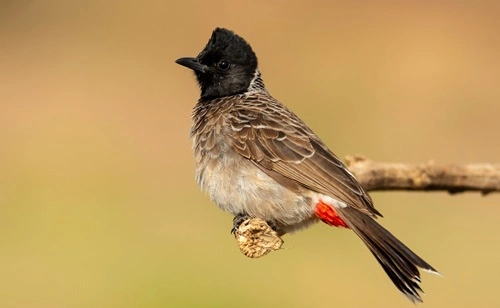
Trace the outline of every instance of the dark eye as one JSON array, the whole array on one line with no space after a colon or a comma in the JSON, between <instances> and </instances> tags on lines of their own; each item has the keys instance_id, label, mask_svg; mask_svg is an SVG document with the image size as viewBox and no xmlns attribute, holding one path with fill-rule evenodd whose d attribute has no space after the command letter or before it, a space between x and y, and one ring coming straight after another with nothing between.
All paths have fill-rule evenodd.
<instances>
[{"instance_id":1,"label":"dark eye","mask_svg":"<svg viewBox=\"0 0 500 308\"><path fill-rule=\"evenodd\" d=\"M230 65L230 63L229 62L225 60L222 60L218 62L217 66L220 70L224 71L228 69L229 69Z\"/></svg>"}]
</instances>

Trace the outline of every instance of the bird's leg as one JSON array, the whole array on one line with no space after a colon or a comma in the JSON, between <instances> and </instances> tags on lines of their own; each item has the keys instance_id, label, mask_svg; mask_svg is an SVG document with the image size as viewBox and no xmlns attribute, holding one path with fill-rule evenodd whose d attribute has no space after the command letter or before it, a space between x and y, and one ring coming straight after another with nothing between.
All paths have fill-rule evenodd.
<instances>
[{"instance_id":1,"label":"bird's leg","mask_svg":"<svg viewBox=\"0 0 500 308\"><path fill-rule=\"evenodd\" d=\"M271 221L266 221L266 222L269 226L269 227L275 231L275 232L280 233L279 230L280 229L276 222L273 220L269 220Z\"/></svg>"},{"instance_id":2,"label":"bird's leg","mask_svg":"<svg viewBox=\"0 0 500 308\"><path fill-rule=\"evenodd\" d=\"M243 222L251 218L248 214L244 213L239 213L241 214L236 215L233 220L233 227L231 230L231 234L235 234L235 233ZM279 234L284 234L280 229L276 222L272 220L268 220L270 221L266 221L270 228Z\"/></svg>"},{"instance_id":3,"label":"bird's leg","mask_svg":"<svg viewBox=\"0 0 500 308\"><path fill-rule=\"evenodd\" d=\"M238 229L241 224L245 221L251 217L248 214L244 213L240 213L235 216L233 220L233 227L231 230L231 234L234 234Z\"/></svg>"}]
</instances>

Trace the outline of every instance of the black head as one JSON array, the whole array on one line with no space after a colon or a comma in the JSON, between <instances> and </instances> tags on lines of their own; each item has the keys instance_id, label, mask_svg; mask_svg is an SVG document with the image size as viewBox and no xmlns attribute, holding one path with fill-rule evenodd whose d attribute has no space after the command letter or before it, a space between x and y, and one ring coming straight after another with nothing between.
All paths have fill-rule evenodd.
<instances>
[{"instance_id":1,"label":"black head","mask_svg":"<svg viewBox=\"0 0 500 308\"><path fill-rule=\"evenodd\" d=\"M248 89L257 69L257 58L250 45L242 38L231 31L223 28L215 28L209 41L201 53L195 58L180 58L175 62L193 70L201 89L201 98L209 98L222 97L242 93Z\"/></svg>"}]
</instances>

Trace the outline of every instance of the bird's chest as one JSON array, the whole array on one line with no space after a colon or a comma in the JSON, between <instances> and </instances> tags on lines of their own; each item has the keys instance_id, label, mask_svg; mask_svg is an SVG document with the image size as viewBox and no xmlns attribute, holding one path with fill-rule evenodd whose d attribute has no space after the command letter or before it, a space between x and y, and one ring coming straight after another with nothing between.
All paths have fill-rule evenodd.
<instances>
[{"instance_id":1,"label":"bird's chest","mask_svg":"<svg viewBox=\"0 0 500 308\"><path fill-rule=\"evenodd\" d=\"M242 157L232 149L230 142L225 131L227 128L221 122L220 125L215 125L209 129L192 137L195 160L195 177L198 184L221 209L236 214L241 213L246 205L252 203L257 203L256 196L260 195L259 188L255 183L261 181L263 177L268 177L249 161Z\"/></svg>"}]
</instances>

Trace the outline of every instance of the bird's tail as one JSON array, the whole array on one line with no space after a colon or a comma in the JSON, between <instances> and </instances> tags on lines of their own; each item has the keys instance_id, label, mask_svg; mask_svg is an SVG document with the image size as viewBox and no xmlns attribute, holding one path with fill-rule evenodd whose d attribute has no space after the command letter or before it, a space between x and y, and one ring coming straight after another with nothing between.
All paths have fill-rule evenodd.
<instances>
[{"instance_id":1,"label":"bird's tail","mask_svg":"<svg viewBox=\"0 0 500 308\"><path fill-rule=\"evenodd\" d=\"M420 286L421 280L418 268L440 275L435 269L407 247L388 231L367 215L355 209L348 207L336 209L339 216L363 241L370 250L394 284L401 292L413 302L422 302L419 292L423 292Z\"/></svg>"}]
</instances>

